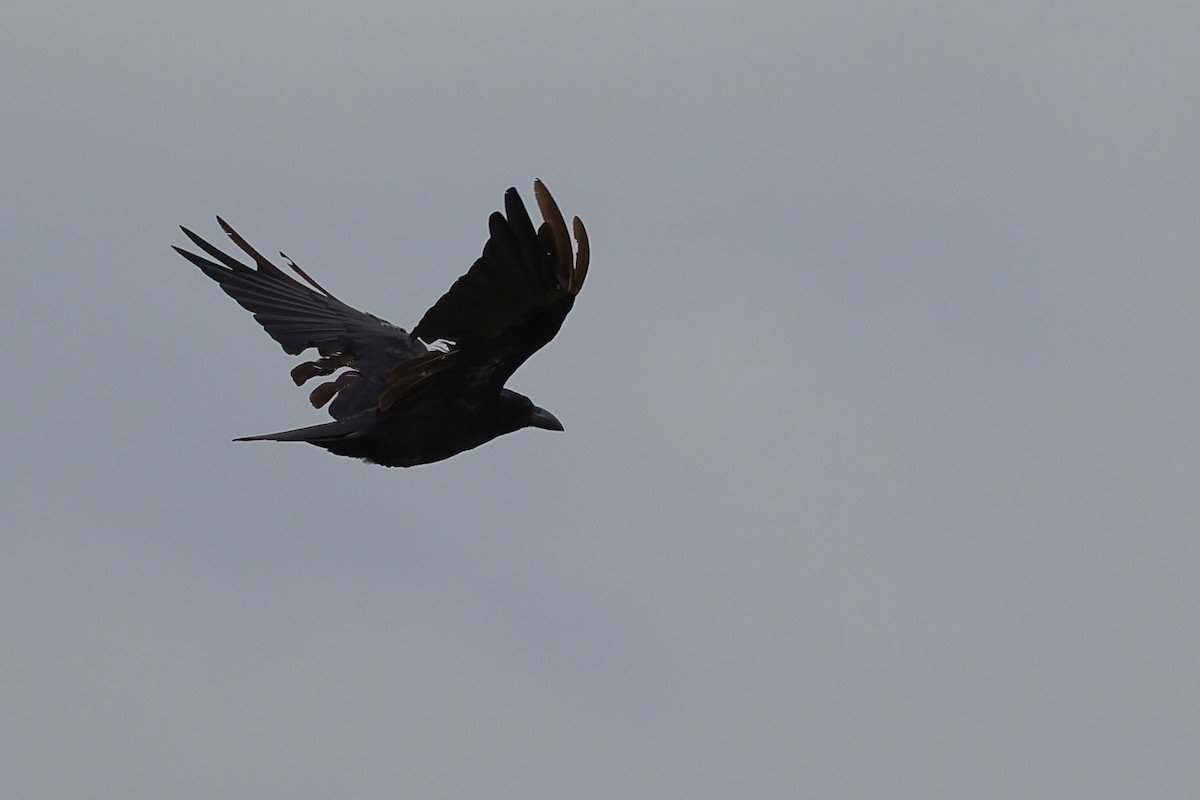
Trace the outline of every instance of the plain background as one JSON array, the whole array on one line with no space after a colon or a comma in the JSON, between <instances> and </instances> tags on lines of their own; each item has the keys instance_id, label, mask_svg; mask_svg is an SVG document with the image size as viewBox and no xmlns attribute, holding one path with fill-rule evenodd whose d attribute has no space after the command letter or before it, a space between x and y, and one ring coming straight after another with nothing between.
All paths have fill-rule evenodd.
<instances>
[{"instance_id":1,"label":"plain background","mask_svg":"<svg viewBox=\"0 0 1200 800\"><path fill-rule=\"evenodd\" d=\"M15 3L0 30L3 421L0 574L0 795L6 798L1179 798L1200 796L1198 389L1200 202L1196 3L350 3ZM343 300L409 327L477 256L508 185L529 196L535 176L590 227L594 258L587 288L558 338L517 373L511 384L560 417L567 432L523 431L436 466L388 471L298 445L230 444L230 438L322 421L286 377L292 360L204 276L170 251L182 223L218 241L217 213L266 253L282 249Z\"/></svg>"}]
</instances>

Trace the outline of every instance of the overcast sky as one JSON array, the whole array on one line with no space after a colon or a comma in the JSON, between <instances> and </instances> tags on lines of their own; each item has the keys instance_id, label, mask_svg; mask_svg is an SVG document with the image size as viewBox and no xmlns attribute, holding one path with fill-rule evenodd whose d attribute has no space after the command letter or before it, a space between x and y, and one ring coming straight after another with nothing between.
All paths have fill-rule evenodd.
<instances>
[{"instance_id":1,"label":"overcast sky","mask_svg":"<svg viewBox=\"0 0 1200 800\"><path fill-rule=\"evenodd\" d=\"M1195 3L457 3L431 4L37 3L18 0L0 29L3 426L0 471L0 796L7 798L679 798L1159 798L1200 796L1200 420L1200 86ZM231 438L322 422L286 374L295 363L201 273L170 251L181 223L217 241L219 213L265 253L282 249L341 299L409 328L479 253L507 186L530 196L535 176L589 226L594 256L587 286L561 333L509 383L560 417L567 432L523 431L437 465L390 471L295 444L231 444Z\"/></svg>"}]
</instances>

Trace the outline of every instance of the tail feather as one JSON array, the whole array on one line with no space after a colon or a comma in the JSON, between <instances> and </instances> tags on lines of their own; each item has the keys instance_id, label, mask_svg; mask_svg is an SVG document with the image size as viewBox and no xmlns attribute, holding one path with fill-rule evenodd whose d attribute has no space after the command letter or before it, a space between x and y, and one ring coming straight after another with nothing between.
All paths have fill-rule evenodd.
<instances>
[{"instance_id":1,"label":"tail feather","mask_svg":"<svg viewBox=\"0 0 1200 800\"><path fill-rule=\"evenodd\" d=\"M319 444L358 438L364 435L365 431L361 421L352 416L345 419L323 424L280 432L236 438L232 441L298 441Z\"/></svg>"}]
</instances>

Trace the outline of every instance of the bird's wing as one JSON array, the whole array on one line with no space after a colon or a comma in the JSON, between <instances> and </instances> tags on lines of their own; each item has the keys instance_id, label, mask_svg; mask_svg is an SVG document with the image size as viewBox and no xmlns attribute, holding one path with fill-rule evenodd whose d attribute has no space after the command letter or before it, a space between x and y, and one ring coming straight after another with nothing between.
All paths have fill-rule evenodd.
<instances>
[{"instance_id":1,"label":"bird's wing","mask_svg":"<svg viewBox=\"0 0 1200 800\"><path fill-rule=\"evenodd\" d=\"M534 192L544 223L536 230L515 187L505 193L505 215L495 211L489 219L490 236L480 257L425 314L412 333L428 342L440 339L455 343L445 358L435 358L433 353L420 362L397 364L379 401L383 408L407 392L454 367L460 379L471 385L499 390L514 370L556 335L583 285L590 260L587 233L581 220L575 216L572 227L578 248L573 248L565 220L552 196L540 180L534 183Z\"/></svg>"},{"instance_id":2,"label":"bird's wing","mask_svg":"<svg viewBox=\"0 0 1200 800\"><path fill-rule=\"evenodd\" d=\"M290 374L298 387L311 378L349 368L338 377L319 386L309 397L318 409L336 396L329 413L339 419L375 405L391 371L401 361L426 355L427 347L402 329L368 313L353 308L330 294L285 256L281 255L304 283L264 258L225 222L218 217L218 223L233 242L253 260L255 267L243 264L184 227L182 232L210 259L175 246L177 252L219 283L223 291L246 308L287 353L296 355L308 348L316 348L321 358L298 365Z\"/></svg>"}]
</instances>

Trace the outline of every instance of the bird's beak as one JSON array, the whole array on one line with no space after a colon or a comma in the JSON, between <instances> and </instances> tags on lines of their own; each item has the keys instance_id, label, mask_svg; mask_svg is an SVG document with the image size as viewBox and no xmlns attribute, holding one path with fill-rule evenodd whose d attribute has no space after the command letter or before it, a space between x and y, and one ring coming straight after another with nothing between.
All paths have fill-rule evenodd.
<instances>
[{"instance_id":1,"label":"bird's beak","mask_svg":"<svg viewBox=\"0 0 1200 800\"><path fill-rule=\"evenodd\" d=\"M530 426L555 431L563 431L564 427L558 419L547 410L535 406L532 411L530 418Z\"/></svg>"}]
</instances>

